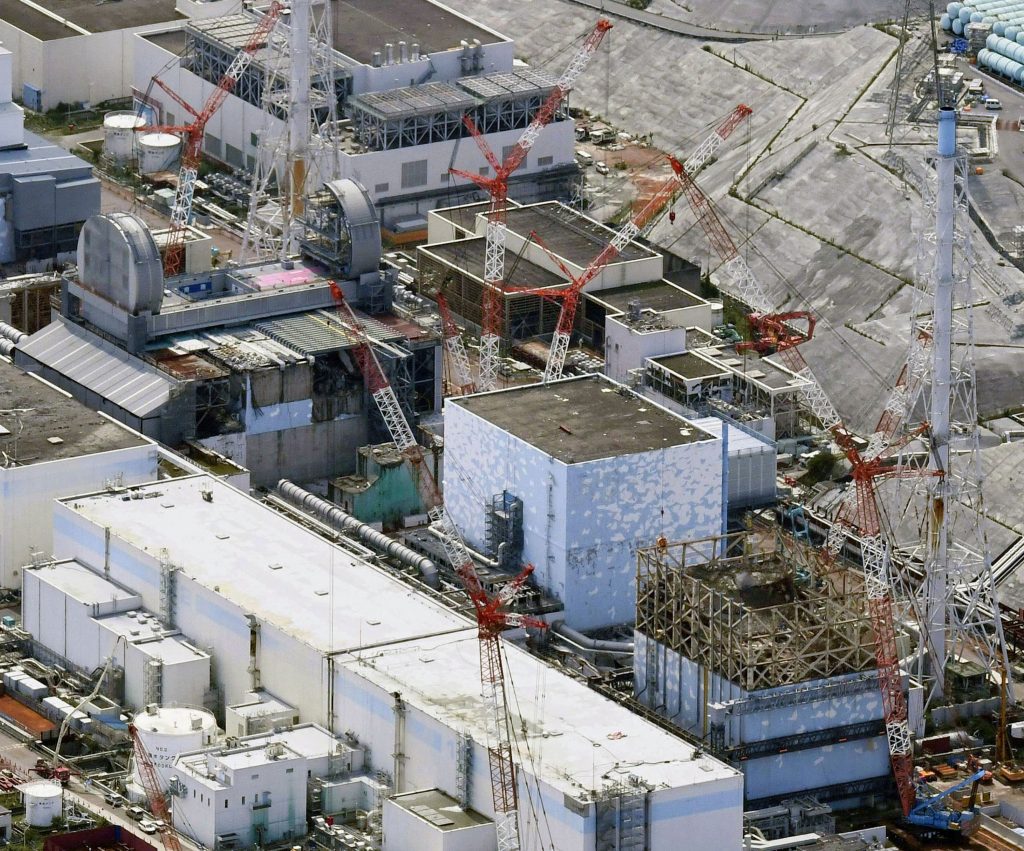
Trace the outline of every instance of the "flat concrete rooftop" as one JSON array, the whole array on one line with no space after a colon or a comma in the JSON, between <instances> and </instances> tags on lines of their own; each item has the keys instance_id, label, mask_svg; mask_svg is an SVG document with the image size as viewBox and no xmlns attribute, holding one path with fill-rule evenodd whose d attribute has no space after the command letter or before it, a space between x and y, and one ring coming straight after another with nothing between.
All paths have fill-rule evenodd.
<instances>
[{"instance_id":1,"label":"flat concrete rooftop","mask_svg":"<svg viewBox=\"0 0 1024 851\"><path fill-rule=\"evenodd\" d=\"M547 664L508 641L505 645L506 673L517 695L514 724L524 732L516 740L527 743L534 757L541 752L544 759L530 759L522 743L512 758L553 788L577 800L587 800L589 791L634 775L656 789L689 787L695 806L703 790L716 783L715 793L722 794L743 782L739 771L706 754L698 755L689 743L641 718L627 708L589 689L585 684L550 669ZM336 663L390 692L401 691L403 700L455 729L466 730L476 741L486 741L487 733L480 695L478 637L474 634L445 637L431 637L339 656Z\"/></svg>"},{"instance_id":2,"label":"flat concrete rooftop","mask_svg":"<svg viewBox=\"0 0 1024 851\"><path fill-rule=\"evenodd\" d=\"M110 527L112 534L130 546L150 554L162 554L180 568L184 576L219 595L225 607L256 615L260 620L325 653L426 635L446 634L473 628L468 620L421 595L379 569L291 521L216 478L204 475L163 481L129 489L143 498L125 499L125 494L99 493L61 501L72 512L101 527ZM204 499L203 490L212 494L212 502Z\"/></svg>"},{"instance_id":3,"label":"flat concrete rooftop","mask_svg":"<svg viewBox=\"0 0 1024 851\"><path fill-rule=\"evenodd\" d=\"M421 55L438 52L459 47L462 40L471 42L476 39L485 44L505 41L504 37L498 36L478 24L428 0L332 0L332 20L334 49L363 64L370 64L375 51L384 52L384 44L393 43L397 57L399 40L408 44L419 43Z\"/></svg>"},{"instance_id":4,"label":"flat concrete rooftop","mask_svg":"<svg viewBox=\"0 0 1024 851\"><path fill-rule=\"evenodd\" d=\"M730 374L730 370L723 366L719 366L692 353L686 352L677 354L653 358L651 360L660 366L686 379L698 379Z\"/></svg>"},{"instance_id":5,"label":"flat concrete rooftop","mask_svg":"<svg viewBox=\"0 0 1024 851\"><path fill-rule=\"evenodd\" d=\"M23 466L145 445L149 443L145 438L88 408L53 386L0 359L0 453L0 466Z\"/></svg>"},{"instance_id":6,"label":"flat concrete rooftop","mask_svg":"<svg viewBox=\"0 0 1024 851\"><path fill-rule=\"evenodd\" d=\"M46 41L83 35L77 29L68 26L59 19L64 19L91 33L98 33L185 19L175 9L175 0L119 0L115 2L98 3L94 0L32 0L31 4L22 0L0 0L0 17L6 22L42 41Z\"/></svg>"},{"instance_id":7,"label":"flat concrete rooftop","mask_svg":"<svg viewBox=\"0 0 1024 851\"><path fill-rule=\"evenodd\" d=\"M184 29L175 29L144 35L145 39L161 47L171 53L177 55L182 54L186 48L187 38L186 33Z\"/></svg>"},{"instance_id":8,"label":"flat concrete rooftop","mask_svg":"<svg viewBox=\"0 0 1024 851\"><path fill-rule=\"evenodd\" d=\"M603 250L613 237L616 232L557 202L539 204L508 209L506 216L508 229L527 239L533 231L539 234L545 245L556 255L583 269ZM624 262L657 256L655 252L632 242L612 262Z\"/></svg>"},{"instance_id":9,"label":"flat concrete rooftop","mask_svg":"<svg viewBox=\"0 0 1024 851\"><path fill-rule=\"evenodd\" d=\"M422 819L441 832L452 831L491 823L489 819L471 809L463 809L458 801L437 789L430 789L397 795L391 798L391 802ZM436 819L438 813L444 817L443 822Z\"/></svg>"},{"instance_id":10,"label":"flat concrete rooftop","mask_svg":"<svg viewBox=\"0 0 1024 851\"><path fill-rule=\"evenodd\" d=\"M691 307L704 303L701 298L668 281L662 280L642 284L628 285L586 294L588 298L604 304L620 312L626 312L631 302L638 302L642 309L651 309L661 312Z\"/></svg>"},{"instance_id":11,"label":"flat concrete rooftop","mask_svg":"<svg viewBox=\"0 0 1024 851\"><path fill-rule=\"evenodd\" d=\"M601 375L591 375L546 384L538 384L448 400L448 404L461 406L564 463L578 463L605 458L635 454L714 438L690 422L632 393L622 386Z\"/></svg>"},{"instance_id":12,"label":"flat concrete rooftop","mask_svg":"<svg viewBox=\"0 0 1024 851\"><path fill-rule=\"evenodd\" d=\"M478 237L447 243L441 243L424 246L420 249L483 282L485 265L486 241L484 237ZM506 285L514 287L547 288L561 288L567 284L565 277L554 273L529 261L525 257L518 260L511 258L506 261Z\"/></svg>"}]
</instances>

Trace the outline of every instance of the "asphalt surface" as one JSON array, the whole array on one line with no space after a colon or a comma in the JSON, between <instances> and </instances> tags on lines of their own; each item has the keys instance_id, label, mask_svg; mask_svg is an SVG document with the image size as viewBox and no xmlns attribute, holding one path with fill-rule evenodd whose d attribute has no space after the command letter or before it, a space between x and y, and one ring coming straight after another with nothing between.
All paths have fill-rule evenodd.
<instances>
[{"instance_id":1,"label":"asphalt surface","mask_svg":"<svg viewBox=\"0 0 1024 851\"><path fill-rule=\"evenodd\" d=\"M126 816L124 807L112 807L103 800L102 793L88 788L78 777L74 777L64 791L66 799L73 801L82 809L98 814L112 824L116 824L156 847L161 845L159 834L148 835L139 829L139 824ZM0 754L31 777L30 770L35 764L40 754L21 741L4 732L0 732ZM185 851L200 851L195 845L179 834L179 841Z\"/></svg>"}]
</instances>

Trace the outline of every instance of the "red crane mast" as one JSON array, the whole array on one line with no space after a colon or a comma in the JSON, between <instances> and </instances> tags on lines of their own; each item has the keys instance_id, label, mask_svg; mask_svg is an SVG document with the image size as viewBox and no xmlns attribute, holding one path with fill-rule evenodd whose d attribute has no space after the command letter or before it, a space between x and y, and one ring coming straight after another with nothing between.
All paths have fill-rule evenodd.
<instances>
[{"instance_id":1,"label":"red crane mast","mask_svg":"<svg viewBox=\"0 0 1024 851\"><path fill-rule=\"evenodd\" d=\"M235 57L200 111L196 110L166 84L154 76L153 82L194 118L191 123L179 125L150 125L138 128L138 132L162 132L180 135L182 139L178 183L171 211L171 223L164 254L164 275L174 275L184 270L185 232L191 216L192 204L202 153L202 147L206 125L233 89L242 73L251 62L255 52L266 44L269 35L284 8L283 4L275 1L261 18L246 43Z\"/></svg>"},{"instance_id":2,"label":"red crane mast","mask_svg":"<svg viewBox=\"0 0 1024 851\"><path fill-rule=\"evenodd\" d=\"M470 554L457 529L444 508L440 490L429 469L422 446L418 444L395 394L373 350L363 323L357 317L337 284L331 281L331 288L342 323L357 336L358 342L353 351L371 396L374 400L398 449L410 464L428 516L439 529L446 554L461 580L474 608L478 629L482 692L487 710L488 754L499 851L518 851L520 847L518 816L518 788L512 750L512 734L500 633L510 628L546 628L544 621L506 609L523 589L534 568L529 564L496 593L489 593L481 582Z\"/></svg>"},{"instance_id":3,"label":"red crane mast","mask_svg":"<svg viewBox=\"0 0 1024 851\"><path fill-rule=\"evenodd\" d=\"M147 797L150 810L156 818L165 822L167 829L161 833L161 839L166 851L181 851L181 845L172 823L171 813L154 764L134 724L129 724L128 731L133 744L133 750L143 787Z\"/></svg>"}]
</instances>

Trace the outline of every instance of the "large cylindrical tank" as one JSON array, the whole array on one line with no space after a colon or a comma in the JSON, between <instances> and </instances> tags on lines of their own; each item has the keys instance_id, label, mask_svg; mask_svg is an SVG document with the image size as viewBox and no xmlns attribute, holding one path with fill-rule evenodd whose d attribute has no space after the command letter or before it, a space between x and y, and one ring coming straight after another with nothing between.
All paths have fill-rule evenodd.
<instances>
[{"instance_id":1,"label":"large cylindrical tank","mask_svg":"<svg viewBox=\"0 0 1024 851\"><path fill-rule=\"evenodd\" d=\"M163 789L169 783L171 765L178 754L212 744L218 733L215 717L206 710L192 708L147 706L144 711L136 715L134 722L138 735L151 759ZM133 779L137 784L142 785L137 765L133 759Z\"/></svg>"},{"instance_id":2,"label":"large cylindrical tank","mask_svg":"<svg viewBox=\"0 0 1024 851\"><path fill-rule=\"evenodd\" d=\"M63 790L59 783L41 780L25 784L21 787L25 806L25 819L27 824L33 827L49 827L55 819L62 816L62 802Z\"/></svg>"},{"instance_id":3,"label":"large cylindrical tank","mask_svg":"<svg viewBox=\"0 0 1024 851\"><path fill-rule=\"evenodd\" d=\"M147 124L143 118L131 112L109 112L104 118L103 126L104 130L104 143L103 150L106 156L119 163L125 163L133 157L136 145L137 130Z\"/></svg>"},{"instance_id":4,"label":"large cylindrical tank","mask_svg":"<svg viewBox=\"0 0 1024 851\"><path fill-rule=\"evenodd\" d=\"M179 156L181 141L176 135L164 133L148 133L141 136L138 141L139 172L143 174L174 170Z\"/></svg>"},{"instance_id":5,"label":"large cylindrical tank","mask_svg":"<svg viewBox=\"0 0 1024 851\"><path fill-rule=\"evenodd\" d=\"M952 29L953 33L959 36L963 35L964 30L964 26L962 22L958 18L952 20Z\"/></svg>"}]
</instances>

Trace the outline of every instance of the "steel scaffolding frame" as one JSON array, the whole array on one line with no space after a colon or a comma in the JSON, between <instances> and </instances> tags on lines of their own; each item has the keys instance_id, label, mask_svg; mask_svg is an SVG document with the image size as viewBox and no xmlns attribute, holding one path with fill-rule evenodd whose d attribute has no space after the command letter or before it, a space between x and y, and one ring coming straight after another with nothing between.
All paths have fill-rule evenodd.
<instances>
[{"instance_id":1,"label":"steel scaffolding frame","mask_svg":"<svg viewBox=\"0 0 1024 851\"><path fill-rule=\"evenodd\" d=\"M805 546L777 532L744 532L668 544L638 550L636 630L648 639L649 648L665 647L750 692L872 669L875 664L870 626L860 577L840 567L827 574L812 574L802 589L795 582L795 569L811 563ZM748 588L736 578L740 574L765 580Z\"/></svg>"}]
</instances>

